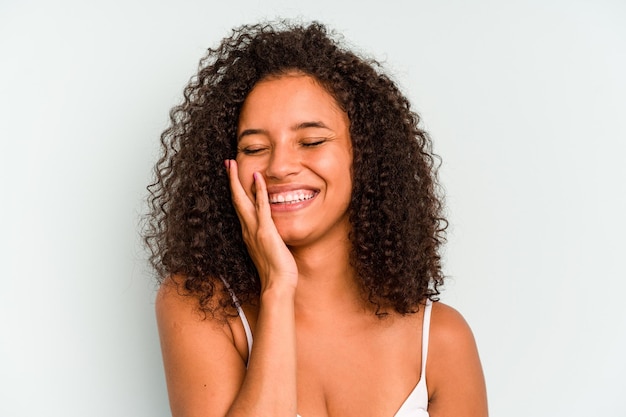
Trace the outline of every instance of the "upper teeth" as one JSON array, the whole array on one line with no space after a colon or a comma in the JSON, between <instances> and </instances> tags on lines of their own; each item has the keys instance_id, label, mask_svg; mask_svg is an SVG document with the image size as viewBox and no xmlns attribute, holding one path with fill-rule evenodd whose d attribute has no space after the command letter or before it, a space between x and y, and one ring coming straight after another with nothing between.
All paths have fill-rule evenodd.
<instances>
[{"instance_id":1,"label":"upper teeth","mask_svg":"<svg viewBox=\"0 0 626 417\"><path fill-rule=\"evenodd\" d=\"M312 191L294 191L296 192L291 192L275 194L270 194L269 199L270 203L290 203L302 201L307 200L313 198L315 193Z\"/></svg>"}]
</instances>

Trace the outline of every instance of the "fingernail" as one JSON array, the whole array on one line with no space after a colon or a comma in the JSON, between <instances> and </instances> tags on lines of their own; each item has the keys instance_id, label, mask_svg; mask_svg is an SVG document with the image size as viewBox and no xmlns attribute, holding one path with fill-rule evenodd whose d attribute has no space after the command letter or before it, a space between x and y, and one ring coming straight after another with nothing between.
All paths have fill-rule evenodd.
<instances>
[{"instance_id":1,"label":"fingernail","mask_svg":"<svg viewBox=\"0 0 626 417\"><path fill-rule=\"evenodd\" d=\"M231 160L228 159L224 160L224 163L225 167L227 170L230 169L230 161Z\"/></svg>"}]
</instances>

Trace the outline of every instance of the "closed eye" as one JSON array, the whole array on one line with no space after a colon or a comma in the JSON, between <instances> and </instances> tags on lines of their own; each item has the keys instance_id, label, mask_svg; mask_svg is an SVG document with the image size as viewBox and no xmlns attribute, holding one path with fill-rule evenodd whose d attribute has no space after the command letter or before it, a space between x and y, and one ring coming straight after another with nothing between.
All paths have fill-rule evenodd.
<instances>
[{"instance_id":1,"label":"closed eye","mask_svg":"<svg viewBox=\"0 0 626 417\"><path fill-rule=\"evenodd\" d=\"M309 140L301 142L301 146L306 147L315 147L321 145L327 141L327 139L325 138L312 138Z\"/></svg>"},{"instance_id":2,"label":"closed eye","mask_svg":"<svg viewBox=\"0 0 626 417\"><path fill-rule=\"evenodd\" d=\"M245 147L247 148L242 148L238 149L238 153L242 153L245 155L256 155L261 153L267 149L268 148L262 147Z\"/></svg>"}]
</instances>

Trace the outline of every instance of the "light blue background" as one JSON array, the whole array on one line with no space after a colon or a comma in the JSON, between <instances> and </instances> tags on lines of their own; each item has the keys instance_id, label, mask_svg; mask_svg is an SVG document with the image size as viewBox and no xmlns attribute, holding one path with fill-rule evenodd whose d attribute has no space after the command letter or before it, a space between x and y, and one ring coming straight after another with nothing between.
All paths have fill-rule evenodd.
<instances>
[{"instance_id":1,"label":"light blue background","mask_svg":"<svg viewBox=\"0 0 626 417\"><path fill-rule=\"evenodd\" d=\"M350 1L168 1L3 1L0 5L0 177L1 184L0 257L3 267L0 290L0 416L168 416L169 412L153 311L154 283L137 233L145 187L158 152L158 136L168 123L168 109L180 100L183 88L207 47L213 46L236 25L279 16L318 19L343 33L350 44L382 61L412 100L445 163L440 173L446 190L451 223L445 270L451 278L443 299L463 312L477 336L487 380L492 417L625 416L626 360L625 266L626 152L626 3L619 1Z\"/></svg>"}]
</instances>

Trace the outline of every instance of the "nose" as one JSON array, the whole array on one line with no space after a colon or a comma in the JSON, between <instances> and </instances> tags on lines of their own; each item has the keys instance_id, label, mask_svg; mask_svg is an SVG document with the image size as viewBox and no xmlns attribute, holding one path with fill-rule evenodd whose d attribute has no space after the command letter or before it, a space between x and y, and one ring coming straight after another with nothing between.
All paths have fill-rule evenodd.
<instances>
[{"instance_id":1,"label":"nose","mask_svg":"<svg viewBox=\"0 0 626 417\"><path fill-rule=\"evenodd\" d=\"M290 144L277 144L272 148L268 165L266 169L266 177L279 180L298 173L301 168L299 154L295 148Z\"/></svg>"}]
</instances>

